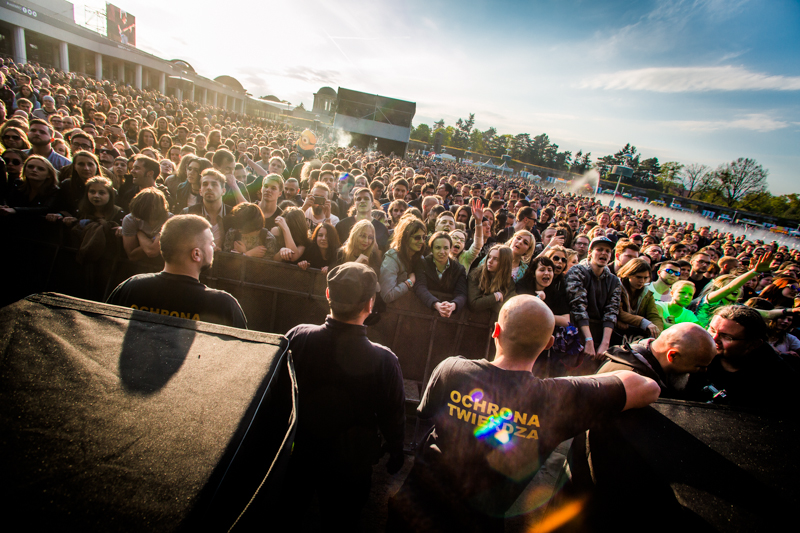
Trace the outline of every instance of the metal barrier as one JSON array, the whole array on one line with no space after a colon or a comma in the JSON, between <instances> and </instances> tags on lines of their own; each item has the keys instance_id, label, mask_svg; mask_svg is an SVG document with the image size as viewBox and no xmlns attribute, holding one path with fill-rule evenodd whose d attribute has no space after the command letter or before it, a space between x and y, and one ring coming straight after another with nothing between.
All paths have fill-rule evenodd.
<instances>
[{"instance_id":1,"label":"metal barrier","mask_svg":"<svg viewBox=\"0 0 800 533\"><path fill-rule=\"evenodd\" d=\"M2 261L5 283L0 304L6 305L33 293L50 291L102 302L120 282L135 274L161 271L163 261L135 262L128 261L119 242L115 242L100 260L82 265L76 262L77 244L69 231L60 224L51 224L39 219L0 222L0 238L6 252ZM247 317L249 329L282 334L300 323L322 324L329 310L325 295L326 277L318 269L303 270L294 265L235 254L217 252L213 266L200 280L210 287L227 291L237 298ZM387 306L378 323L368 328L368 338L393 350L399 359L405 380L414 382L416 390L407 390L408 399L417 398L435 366L448 356L459 355L474 359L493 356L494 346L490 335L492 320L490 311L476 313L463 309L446 319L424 306L416 296L409 294Z\"/></svg>"}]
</instances>

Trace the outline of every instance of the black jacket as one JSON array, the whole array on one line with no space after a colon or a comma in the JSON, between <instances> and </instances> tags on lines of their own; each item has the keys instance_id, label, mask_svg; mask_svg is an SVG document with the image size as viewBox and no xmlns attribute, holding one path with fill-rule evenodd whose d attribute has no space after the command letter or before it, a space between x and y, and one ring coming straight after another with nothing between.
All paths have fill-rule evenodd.
<instances>
[{"instance_id":1,"label":"black jacket","mask_svg":"<svg viewBox=\"0 0 800 533\"><path fill-rule=\"evenodd\" d=\"M467 281L465 269L459 262L451 259L440 280L431 254L418 262L415 274L416 280L414 288L415 293L425 306L432 309L434 304L441 301L429 292L432 291L454 295L452 301L456 304L456 310L459 311L467 305Z\"/></svg>"},{"instance_id":2,"label":"black jacket","mask_svg":"<svg viewBox=\"0 0 800 533\"><path fill-rule=\"evenodd\" d=\"M299 409L304 415L297 428L293 460L300 458L329 465L344 464L373 464L381 446L375 439L378 428L386 441L386 448L393 454L402 453L405 425L405 398L402 372L397 357L388 349L367 339L367 327L335 321L330 315L322 326L305 324L296 326L285 335L295 363L298 387L306 392L300 399ZM336 414L332 416L334 406Z\"/></svg>"}]
</instances>

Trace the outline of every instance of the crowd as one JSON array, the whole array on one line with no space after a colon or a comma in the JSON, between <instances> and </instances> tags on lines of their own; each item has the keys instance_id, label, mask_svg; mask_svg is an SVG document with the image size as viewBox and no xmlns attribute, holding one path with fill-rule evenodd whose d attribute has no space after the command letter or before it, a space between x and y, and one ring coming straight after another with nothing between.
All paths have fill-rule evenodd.
<instances>
[{"instance_id":1,"label":"crowd","mask_svg":"<svg viewBox=\"0 0 800 533\"><path fill-rule=\"evenodd\" d=\"M648 375L660 384L662 395L743 405L771 405L786 392L775 382L793 376L800 361L795 315L800 308L800 250L653 214L646 209L605 206L592 196L544 188L521 178L497 175L469 165L341 147L328 134L314 135L280 121L256 118L53 69L5 60L0 69L0 217L17 220L40 219L69 228L83 264L120 248L130 261L158 260L163 252L162 227L176 215L195 215L207 220L215 250L328 271L353 262L372 270L380 288L372 313L401 298L415 298L443 318L467 308L509 320L507 305L517 294L533 296L552 313L552 343L535 341L542 354L531 368L537 378L591 375L610 363ZM713 348L689 358L679 356L693 349L679 344L688 336ZM422 413L437 418L428 397Z\"/></svg>"}]
</instances>

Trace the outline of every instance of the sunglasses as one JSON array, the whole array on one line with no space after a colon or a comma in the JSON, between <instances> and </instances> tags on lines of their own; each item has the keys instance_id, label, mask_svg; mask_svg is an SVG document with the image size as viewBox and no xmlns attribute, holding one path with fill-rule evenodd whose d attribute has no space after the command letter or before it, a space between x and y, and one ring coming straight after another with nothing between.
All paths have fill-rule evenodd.
<instances>
[{"instance_id":1,"label":"sunglasses","mask_svg":"<svg viewBox=\"0 0 800 533\"><path fill-rule=\"evenodd\" d=\"M4 161L5 161L7 165L20 165L22 164L22 160L16 159L5 159L4 157Z\"/></svg>"},{"instance_id":2,"label":"sunglasses","mask_svg":"<svg viewBox=\"0 0 800 533\"><path fill-rule=\"evenodd\" d=\"M566 258L565 257L555 256L551 258L552 261L557 262L566 262Z\"/></svg>"},{"instance_id":3,"label":"sunglasses","mask_svg":"<svg viewBox=\"0 0 800 533\"><path fill-rule=\"evenodd\" d=\"M674 276L678 276L680 275L680 271L678 269L677 271L673 269L664 269L664 273L669 274Z\"/></svg>"},{"instance_id":4,"label":"sunglasses","mask_svg":"<svg viewBox=\"0 0 800 533\"><path fill-rule=\"evenodd\" d=\"M413 240L416 242L422 241L425 239L425 235L416 235L411 237L411 240Z\"/></svg>"},{"instance_id":5,"label":"sunglasses","mask_svg":"<svg viewBox=\"0 0 800 533\"><path fill-rule=\"evenodd\" d=\"M11 140L18 141L22 139L21 136L17 135L4 135L3 134L2 139L7 140Z\"/></svg>"}]
</instances>

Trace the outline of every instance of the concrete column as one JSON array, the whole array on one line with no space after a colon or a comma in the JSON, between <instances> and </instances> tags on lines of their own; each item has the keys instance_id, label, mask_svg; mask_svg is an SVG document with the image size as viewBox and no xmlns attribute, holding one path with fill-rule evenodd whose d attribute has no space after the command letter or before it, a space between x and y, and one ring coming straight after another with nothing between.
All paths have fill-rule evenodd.
<instances>
[{"instance_id":1,"label":"concrete column","mask_svg":"<svg viewBox=\"0 0 800 533\"><path fill-rule=\"evenodd\" d=\"M183 98L182 89L178 88L176 88L175 92L175 96L180 102Z\"/></svg>"},{"instance_id":2,"label":"concrete column","mask_svg":"<svg viewBox=\"0 0 800 533\"><path fill-rule=\"evenodd\" d=\"M65 71L70 71L69 60L69 52L68 43L63 41L59 43L59 58L60 68Z\"/></svg>"},{"instance_id":3,"label":"concrete column","mask_svg":"<svg viewBox=\"0 0 800 533\"><path fill-rule=\"evenodd\" d=\"M77 71L82 74L87 72L86 71L86 61L85 52L83 49L79 49L78 54L78 63L79 61L78 69Z\"/></svg>"},{"instance_id":4,"label":"concrete column","mask_svg":"<svg viewBox=\"0 0 800 533\"><path fill-rule=\"evenodd\" d=\"M142 83L143 79L142 73L143 75L143 68L141 64L137 64L135 68L135 80L134 84L136 89L141 90L142 88Z\"/></svg>"},{"instance_id":5,"label":"concrete column","mask_svg":"<svg viewBox=\"0 0 800 533\"><path fill-rule=\"evenodd\" d=\"M215 90L213 93L213 102L212 104L214 108L218 107L218 94Z\"/></svg>"},{"instance_id":6,"label":"concrete column","mask_svg":"<svg viewBox=\"0 0 800 533\"><path fill-rule=\"evenodd\" d=\"M124 61L119 61L117 64L117 78L119 82L123 84L126 82L125 77L125 66Z\"/></svg>"},{"instance_id":7,"label":"concrete column","mask_svg":"<svg viewBox=\"0 0 800 533\"><path fill-rule=\"evenodd\" d=\"M102 68L103 70L103 61L102 54L95 53L95 77L98 81L103 79Z\"/></svg>"},{"instance_id":8,"label":"concrete column","mask_svg":"<svg viewBox=\"0 0 800 533\"><path fill-rule=\"evenodd\" d=\"M203 105L207 105L208 101L208 90L207 88L203 88L203 92L202 103Z\"/></svg>"},{"instance_id":9,"label":"concrete column","mask_svg":"<svg viewBox=\"0 0 800 533\"><path fill-rule=\"evenodd\" d=\"M193 83L192 82L191 89L189 92L188 99L192 101L195 101L195 84Z\"/></svg>"},{"instance_id":10,"label":"concrete column","mask_svg":"<svg viewBox=\"0 0 800 533\"><path fill-rule=\"evenodd\" d=\"M148 70L144 70L143 68L143 86L148 87L149 87L151 82L150 79L150 71Z\"/></svg>"},{"instance_id":11,"label":"concrete column","mask_svg":"<svg viewBox=\"0 0 800 533\"><path fill-rule=\"evenodd\" d=\"M16 63L27 63L27 54L25 34L24 28L16 26L13 29L13 58Z\"/></svg>"},{"instance_id":12,"label":"concrete column","mask_svg":"<svg viewBox=\"0 0 800 533\"><path fill-rule=\"evenodd\" d=\"M159 90L162 94L166 94L166 74L163 72L160 73L159 86Z\"/></svg>"}]
</instances>

